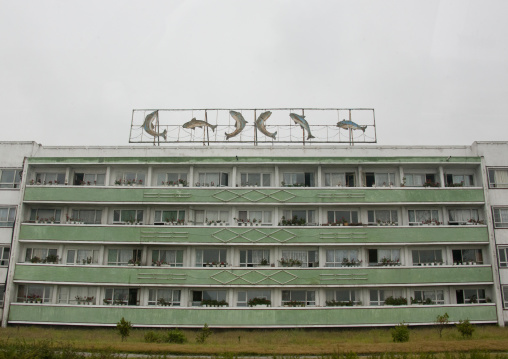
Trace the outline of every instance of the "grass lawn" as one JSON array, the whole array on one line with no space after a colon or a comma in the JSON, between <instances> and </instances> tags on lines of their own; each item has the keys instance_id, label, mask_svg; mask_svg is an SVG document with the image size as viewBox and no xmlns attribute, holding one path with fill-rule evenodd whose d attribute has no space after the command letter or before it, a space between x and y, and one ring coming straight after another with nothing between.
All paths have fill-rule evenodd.
<instances>
[{"instance_id":1,"label":"grass lawn","mask_svg":"<svg viewBox=\"0 0 508 359\"><path fill-rule=\"evenodd\" d=\"M508 328L486 325L477 327L471 339L464 339L453 325L445 328L441 339L435 327L418 327L410 329L410 341L405 343L393 343L390 328L370 329L338 329L253 330L212 330L213 334L202 345L195 342L197 330L183 330L189 342L182 344L145 343L144 336L149 331L159 332L160 330L139 329L133 328L128 338L123 342L115 329L60 327L14 326L0 329L0 342L20 340L31 342L41 340L48 340L59 346L71 345L76 349L85 351L108 348L118 352L129 352L161 354L203 354L218 355L222 353L230 353L242 355L326 355L343 352L354 352L360 354L395 352L401 353L432 352L451 352L455 353L476 350L494 352L508 352Z\"/></svg>"}]
</instances>

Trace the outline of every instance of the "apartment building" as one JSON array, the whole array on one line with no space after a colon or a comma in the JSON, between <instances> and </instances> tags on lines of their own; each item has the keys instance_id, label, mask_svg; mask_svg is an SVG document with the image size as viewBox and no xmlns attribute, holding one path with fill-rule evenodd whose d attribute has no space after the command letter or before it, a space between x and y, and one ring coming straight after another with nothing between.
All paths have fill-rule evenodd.
<instances>
[{"instance_id":1,"label":"apartment building","mask_svg":"<svg viewBox=\"0 0 508 359\"><path fill-rule=\"evenodd\" d=\"M452 322L467 318L475 323L496 323L503 325L508 319L504 304L508 294L508 166L504 156L508 143L475 142L470 146L343 146L321 145L261 146L241 145L142 147L47 147L31 143L0 143L2 156L1 196L2 229L3 260L0 275L7 276L2 324L115 325L122 316L137 326L218 327L241 328L375 326L393 325L403 321L412 325L432 324L438 315L448 313Z\"/></svg>"}]
</instances>

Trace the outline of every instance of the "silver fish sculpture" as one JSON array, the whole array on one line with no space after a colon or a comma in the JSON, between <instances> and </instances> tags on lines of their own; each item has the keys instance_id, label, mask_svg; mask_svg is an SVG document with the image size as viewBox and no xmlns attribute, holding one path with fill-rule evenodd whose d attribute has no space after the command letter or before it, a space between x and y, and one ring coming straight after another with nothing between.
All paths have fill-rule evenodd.
<instances>
[{"instance_id":1,"label":"silver fish sculpture","mask_svg":"<svg viewBox=\"0 0 508 359\"><path fill-rule=\"evenodd\" d=\"M276 139L276 137L277 131L273 133L268 132L264 124L269 117L271 116L272 112L268 111L261 113L255 123L256 128L260 130L263 134L274 139Z\"/></svg>"},{"instance_id":2,"label":"silver fish sculpture","mask_svg":"<svg viewBox=\"0 0 508 359\"><path fill-rule=\"evenodd\" d=\"M143 125L143 129L149 134L155 137L159 137L162 136L166 141L167 137L167 132L166 128L161 134L155 131L154 121L159 118L158 117L158 110L157 110L145 116L145 120Z\"/></svg>"},{"instance_id":3,"label":"silver fish sculpture","mask_svg":"<svg viewBox=\"0 0 508 359\"><path fill-rule=\"evenodd\" d=\"M246 123L248 123L243 117L241 113L234 111L230 110L232 111L229 111L230 115L234 118L236 122L235 127L237 128L233 132L229 134L225 133L226 137L226 140L239 134L245 127Z\"/></svg>"},{"instance_id":4,"label":"silver fish sculpture","mask_svg":"<svg viewBox=\"0 0 508 359\"><path fill-rule=\"evenodd\" d=\"M368 126L361 126L352 121L348 120L344 120L337 123L337 127L339 127L345 129L362 130L364 133L367 127Z\"/></svg>"},{"instance_id":5,"label":"silver fish sculpture","mask_svg":"<svg viewBox=\"0 0 508 359\"><path fill-rule=\"evenodd\" d=\"M218 125L212 125L205 121L197 120L195 119L197 118L194 118L190 121L185 123L182 127L186 129L190 129L201 128L205 126L209 127L214 131L217 126Z\"/></svg>"},{"instance_id":6,"label":"silver fish sculpture","mask_svg":"<svg viewBox=\"0 0 508 359\"><path fill-rule=\"evenodd\" d=\"M308 123L305 119L305 116L298 115L293 113L291 113L290 116L296 124L300 125L300 127L306 131L308 135L307 140L312 139L310 138L315 138L311 133L310 128Z\"/></svg>"}]
</instances>

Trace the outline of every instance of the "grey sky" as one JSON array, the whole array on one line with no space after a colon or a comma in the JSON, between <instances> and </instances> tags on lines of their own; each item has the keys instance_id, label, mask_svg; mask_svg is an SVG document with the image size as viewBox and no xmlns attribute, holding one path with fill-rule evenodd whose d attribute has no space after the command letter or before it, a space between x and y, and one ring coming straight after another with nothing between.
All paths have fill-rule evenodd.
<instances>
[{"instance_id":1,"label":"grey sky","mask_svg":"<svg viewBox=\"0 0 508 359\"><path fill-rule=\"evenodd\" d=\"M184 0L176 1L40 1L0 0L0 114L4 128L0 133L0 141L32 140L48 145L128 145L132 108L218 108L331 107L375 107L378 143L383 145L410 144L469 144L476 140L508 140L508 1L407 1L290 1L286 0L226 1Z\"/></svg>"}]
</instances>

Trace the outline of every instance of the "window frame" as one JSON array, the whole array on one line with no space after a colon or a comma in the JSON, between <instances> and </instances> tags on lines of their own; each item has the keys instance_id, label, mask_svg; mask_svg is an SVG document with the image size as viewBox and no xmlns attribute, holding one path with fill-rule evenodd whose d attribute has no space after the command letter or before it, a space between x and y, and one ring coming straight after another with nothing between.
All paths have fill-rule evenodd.
<instances>
[{"instance_id":1,"label":"window frame","mask_svg":"<svg viewBox=\"0 0 508 359\"><path fill-rule=\"evenodd\" d=\"M327 248L325 252L325 267L344 267L359 266L362 262L360 258L360 250L353 248ZM343 259L347 259L348 263ZM342 254L340 252L346 252Z\"/></svg>"},{"instance_id":2,"label":"window frame","mask_svg":"<svg viewBox=\"0 0 508 359\"><path fill-rule=\"evenodd\" d=\"M52 285L30 284L21 284L17 286L16 302L21 303L23 302L28 303L28 302L33 303L52 303L52 291L53 287ZM42 296L32 292L42 290ZM34 297L37 296L40 298L40 301ZM19 294L23 290L24 293ZM35 298L28 298L31 296Z\"/></svg>"},{"instance_id":3,"label":"window frame","mask_svg":"<svg viewBox=\"0 0 508 359\"><path fill-rule=\"evenodd\" d=\"M0 249L0 266L8 266L9 264L11 251L10 253L10 246L1 246Z\"/></svg>"},{"instance_id":4,"label":"window frame","mask_svg":"<svg viewBox=\"0 0 508 359\"><path fill-rule=\"evenodd\" d=\"M282 172L282 181L281 183L283 187L316 187L316 181L315 176L316 178L315 172L295 171L291 171L289 172ZM298 182L299 177L302 182ZM309 180L306 179L307 175L309 178ZM303 179L302 177L303 174Z\"/></svg>"},{"instance_id":5,"label":"window frame","mask_svg":"<svg viewBox=\"0 0 508 359\"><path fill-rule=\"evenodd\" d=\"M2 210L6 210L6 212L7 216L4 218L0 218L0 227L14 227L15 222L16 218L17 208L16 206L2 206L1 208L0 206L0 211ZM5 221L2 220L5 219ZM12 219L12 221L9 220Z\"/></svg>"},{"instance_id":6,"label":"window frame","mask_svg":"<svg viewBox=\"0 0 508 359\"><path fill-rule=\"evenodd\" d=\"M445 263L443 255L443 250L441 249L411 249L411 253L412 263L413 266L420 266L424 265L438 263L436 264L441 265ZM432 251L434 256L434 260L428 261L422 260L422 253L420 252L429 252ZM415 252L417 252L418 259L419 260L415 262ZM437 260L439 256L435 255L440 252L440 260Z\"/></svg>"},{"instance_id":7,"label":"window frame","mask_svg":"<svg viewBox=\"0 0 508 359\"><path fill-rule=\"evenodd\" d=\"M0 168L0 189L19 189L21 184L21 179L23 171L23 169L17 168ZM13 181L2 181L4 174L4 172L11 172L9 171L14 171L13 177Z\"/></svg>"},{"instance_id":8,"label":"window frame","mask_svg":"<svg viewBox=\"0 0 508 359\"><path fill-rule=\"evenodd\" d=\"M281 306L287 306L291 302L297 301L303 303L305 307L310 306L316 306L316 290L296 289L282 289L281 292ZM304 294L305 300L298 300L293 297L300 295ZM284 299L285 297L286 295L286 299Z\"/></svg>"},{"instance_id":9,"label":"window frame","mask_svg":"<svg viewBox=\"0 0 508 359\"><path fill-rule=\"evenodd\" d=\"M498 257L499 267L502 268L508 268L508 246L499 246L498 249Z\"/></svg>"},{"instance_id":10,"label":"window frame","mask_svg":"<svg viewBox=\"0 0 508 359\"><path fill-rule=\"evenodd\" d=\"M178 172L174 171L176 172L170 172L158 173L157 176L157 186L179 186L180 182L182 182L182 187L187 187L189 186L188 179L188 172ZM174 176L172 175L176 175L176 181L172 179L170 180L169 178ZM171 184L169 183L172 182Z\"/></svg>"},{"instance_id":11,"label":"window frame","mask_svg":"<svg viewBox=\"0 0 508 359\"><path fill-rule=\"evenodd\" d=\"M99 265L100 250L91 248L66 248L66 265ZM80 251L92 252L90 256L86 255L86 260L82 259L78 264L78 258L83 258L78 255ZM69 260L71 256L69 252L74 252L72 255L72 263ZM91 259L89 262L89 257Z\"/></svg>"},{"instance_id":12,"label":"window frame","mask_svg":"<svg viewBox=\"0 0 508 359\"><path fill-rule=\"evenodd\" d=\"M258 210L251 210L238 210L238 214L237 221L241 223L245 222L250 224L250 222L254 223L253 220L256 219L256 223L258 223L263 226L273 226L273 210L263 210L265 209ZM254 217L251 213L257 212L261 212L261 218Z\"/></svg>"},{"instance_id":13,"label":"window frame","mask_svg":"<svg viewBox=\"0 0 508 359\"><path fill-rule=\"evenodd\" d=\"M58 185L65 184L66 180L65 179L65 172L36 172L35 175L35 179L34 184L41 185L49 185L53 184ZM57 179L54 179L51 177L53 179L47 179L48 176L53 176Z\"/></svg>"},{"instance_id":14,"label":"window frame","mask_svg":"<svg viewBox=\"0 0 508 359\"><path fill-rule=\"evenodd\" d=\"M284 216L286 220L290 219L292 220L294 216L293 212L300 212L305 211L305 222L304 226L310 226L317 225L318 223L318 219L317 215L318 211L315 209L283 209L282 211L281 222ZM312 217L313 221L308 220ZM297 216L298 220L302 218ZM292 213L288 216L287 213Z\"/></svg>"},{"instance_id":15,"label":"window frame","mask_svg":"<svg viewBox=\"0 0 508 359\"><path fill-rule=\"evenodd\" d=\"M180 267L184 267L184 249L177 249L171 248L173 249L151 249L151 266L159 266ZM161 260L161 252L174 252L174 261L168 263L167 260ZM167 253L164 257L167 259Z\"/></svg>"},{"instance_id":16,"label":"window frame","mask_svg":"<svg viewBox=\"0 0 508 359\"><path fill-rule=\"evenodd\" d=\"M50 221L52 217L53 219L54 217L54 223L59 223L61 222L61 218L62 210L57 208L32 208L30 211L30 221L36 221L34 222L46 220ZM43 218L38 215L40 215L40 211L53 211L53 216L47 218Z\"/></svg>"},{"instance_id":17,"label":"window frame","mask_svg":"<svg viewBox=\"0 0 508 359\"><path fill-rule=\"evenodd\" d=\"M144 210L142 209L114 209L113 212L113 224L121 224L134 223L138 223L143 224L144 220ZM135 219L122 219L123 215L123 212L127 212L128 211L135 211ZM117 215L118 212L118 217ZM135 222L130 222L133 221Z\"/></svg>"},{"instance_id":18,"label":"window frame","mask_svg":"<svg viewBox=\"0 0 508 359\"><path fill-rule=\"evenodd\" d=\"M508 176L508 168L504 167L488 167L487 170L488 179L488 183L489 189L504 189L508 188L508 183L506 184L497 184L495 178L495 172L498 171L506 171L507 173L507 178Z\"/></svg>"},{"instance_id":19,"label":"window frame","mask_svg":"<svg viewBox=\"0 0 508 359\"><path fill-rule=\"evenodd\" d=\"M280 264L282 259L287 260L291 259L300 260L299 258L301 258L300 254L305 253L306 260L302 261L301 268L314 268L319 267L319 251L315 249L282 249L280 252L281 256L281 260L279 260L279 267L286 267ZM314 257L314 261L310 261L312 256Z\"/></svg>"},{"instance_id":20,"label":"window frame","mask_svg":"<svg viewBox=\"0 0 508 359\"><path fill-rule=\"evenodd\" d=\"M142 249L138 248L107 248L107 264L105 265L112 266L123 266L131 264L135 264L137 262L141 263L142 255ZM131 251L133 256L127 255L124 257L131 257L126 262L122 260L122 252ZM117 251L115 260L111 260L113 256L112 251Z\"/></svg>"},{"instance_id":21,"label":"window frame","mask_svg":"<svg viewBox=\"0 0 508 359\"><path fill-rule=\"evenodd\" d=\"M197 175L198 182L196 184L197 187L229 187L229 178L230 174L231 173L222 171L214 172L207 171L203 172L198 172ZM213 181L208 181L207 176L215 176L217 175L218 177L218 184Z\"/></svg>"},{"instance_id":22,"label":"window frame","mask_svg":"<svg viewBox=\"0 0 508 359\"><path fill-rule=\"evenodd\" d=\"M148 298L147 305L150 306L165 306L180 307L182 300L181 289L165 288L149 288ZM167 291L169 293L163 293ZM160 302L162 298L163 302ZM169 294L169 296L166 295Z\"/></svg>"},{"instance_id":23,"label":"window frame","mask_svg":"<svg viewBox=\"0 0 508 359\"><path fill-rule=\"evenodd\" d=\"M208 248L197 248L195 251L195 267L206 267L213 266L213 264L218 265L223 262L227 266L228 250L225 248L216 248L210 247ZM212 262L208 261L204 262L205 256L205 251L217 251L218 256L216 260L212 260Z\"/></svg>"},{"instance_id":24,"label":"window frame","mask_svg":"<svg viewBox=\"0 0 508 359\"><path fill-rule=\"evenodd\" d=\"M508 228L508 207L493 207L492 210L492 215L494 224L494 228L499 229ZM504 216L501 212L501 210L506 211L506 213ZM506 216L506 218L503 217ZM499 219L500 221L497 220Z\"/></svg>"},{"instance_id":25,"label":"window frame","mask_svg":"<svg viewBox=\"0 0 508 359\"><path fill-rule=\"evenodd\" d=\"M272 173L266 172L240 172L240 187L249 187L253 186L258 187L271 187L272 185ZM249 175L259 175L260 177L260 182L256 184L254 183L250 183L249 179ZM264 184L267 182L269 184ZM267 179L265 178L268 177Z\"/></svg>"},{"instance_id":26,"label":"window frame","mask_svg":"<svg viewBox=\"0 0 508 359\"><path fill-rule=\"evenodd\" d=\"M191 302L193 307L200 306L202 306L202 302L205 300L227 301L228 296L228 292L227 290L217 289L194 289L196 290L191 290ZM198 300L195 300L197 297L197 293L201 293L200 298L202 299ZM205 293L207 294L206 295L210 297L210 299L203 299L205 298Z\"/></svg>"},{"instance_id":27,"label":"window frame","mask_svg":"<svg viewBox=\"0 0 508 359\"><path fill-rule=\"evenodd\" d=\"M413 295L414 295L414 299L411 304L428 305L444 305L445 303L444 290L442 289L437 289L431 288L433 289L420 289L414 290ZM427 304L425 303L427 299L428 298L430 298L433 303L431 304ZM425 295L430 293L433 293L433 298L428 297ZM438 299L440 297L443 299ZM417 298L420 297L420 299Z\"/></svg>"},{"instance_id":28,"label":"window frame","mask_svg":"<svg viewBox=\"0 0 508 359\"><path fill-rule=\"evenodd\" d=\"M255 248L257 249L240 249L239 254L239 263L240 267L253 267L266 266L270 266L270 249L261 249ZM261 253L262 260L267 260L268 264L263 265L260 261L259 263L254 263L252 259L254 256L253 257L253 252L261 252ZM244 257L244 260L242 260L242 257ZM249 259L249 254L250 256L250 262Z\"/></svg>"},{"instance_id":29,"label":"window frame","mask_svg":"<svg viewBox=\"0 0 508 359\"><path fill-rule=\"evenodd\" d=\"M46 258L51 255L55 255L58 256L58 249L56 248L38 247L26 247L24 251L25 255L24 259L24 263L43 263ZM40 257L36 255L34 257L34 255L36 251L40 252L44 252ZM33 258L34 258L37 257L40 259L40 262L32 262Z\"/></svg>"},{"instance_id":30,"label":"window frame","mask_svg":"<svg viewBox=\"0 0 508 359\"><path fill-rule=\"evenodd\" d=\"M440 213L439 209L432 208L434 209L409 209L407 210L408 216L408 222L409 226L429 225L434 224L441 223L440 220ZM420 221L416 221L417 216L417 212L430 212L430 219L426 219L426 220L422 222ZM410 212L413 212L413 216L415 221L412 222ZM436 214L436 216L433 215Z\"/></svg>"},{"instance_id":31,"label":"window frame","mask_svg":"<svg viewBox=\"0 0 508 359\"><path fill-rule=\"evenodd\" d=\"M154 224L174 223L185 223L186 215L186 210L184 209L162 209L158 210L154 210ZM176 212L176 217L168 217L168 216L164 214L168 212ZM166 219L170 219L167 222Z\"/></svg>"},{"instance_id":32,"label":"window frame","mask_svg":"<svg viewBox=\"0 0 508 359\"><path fill-rule=\"evenodd\" d=\"M71 216L72 219L77 220L85 224L91 224L93 225L102 224L102 210L100 209L73 209L71 210L72 218ZM85 221L81 218L81 216L80 212L84 212L82 211L90 212L94 211L94 221L93 223L89 223Z\"/></svg>"},{"instance_id":33,"label":"window frame","mask_svg":"<svg viewBox=\"0 0 508 359\"><path fill-rule=\"evenodd\" d=\"M333 288L335 289L330 289L326 290L326 302L332 301L339 302L349 302L353 304L354 305L360 305L361 303L360 297L358 291L352 288ZM336 294L340 292L344 292L342 293L347 294L348 300L342 300L343 298L336 296L338 295Z\"/></svg>"},{"instance_id":34,"label":"window frame","mask_svg":"<svg viewBox=\"0 0 508 359\"><path fill-rule=\"evenodd\" d=\"M247 307L250 300L257 298L266 299L272 301L271 293L271 289L249 289L245 290L241 290L237 291L236 296L236 307ZM244 296L244 298L240 297Z\"/></svg>"}]
</instances>

